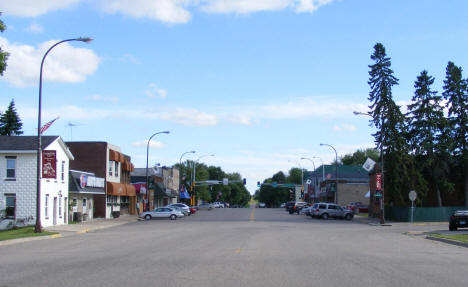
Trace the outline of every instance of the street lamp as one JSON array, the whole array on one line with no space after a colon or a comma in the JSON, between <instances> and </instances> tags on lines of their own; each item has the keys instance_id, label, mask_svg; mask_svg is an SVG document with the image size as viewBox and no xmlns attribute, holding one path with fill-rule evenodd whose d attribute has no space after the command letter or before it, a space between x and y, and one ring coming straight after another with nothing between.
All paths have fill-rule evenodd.
<instances>
[{"instance_id":1,"label":"street lamp","mask_svg":"<svg viewBox=\"0 0 468 287\"><path fill-rule=\"evenodd\" d=\"M196 166L200 159L205 157L216 156L213 154L206 154L208 155L203 155L198 158L194 163L193 174L191 187L191 191L194 199L193 198L193 203L196 204L196 195L195 197L196 191L195 193L196 189L195 183L196 179Z\"/></svg>"},{"instance_id":2,"label":"street lamp","mask_svg":"<svg viewBox=\"0 0 468 287\"><path fill-rule=\"evenodd\" d=\"M180 193L180 188L182 184L182 166L181 162L184 155L187 154L191 153L193 154L197 152L193 150L192 151L188 151L183 153L180 157L179 164L179 191Z\"/></svg>"},{"instance_id":3,"label":"street lamp","mask_svg":"<svg viewBox=\"0 0 468 287\"><path fill-rule=\"evenodd\" d=\"M316 158L320 160L321 161L322 169L322 178L323 182L325 180L324 171L324 165L321 157L314 156L313 158Z\"/></svg>"},{"instance_id":4,"label":"street lamp","mask_svg":"<svg viewBox=\"0 0 468 287\"><path fill-rule=\"evenodd\" d=\"M382 132L383 126L383 122L384 120L382 115L381 118L381 129L380 134L381 138L380 139L381 143L380 144L380 151L381 171L381 190L382 196L380 202L380 224L385 224L384 209L384 168L383 147L383 130ZM373 116L369 113L365 113L354 111L353 112L354 115L363 115L371 117Z\"/></svg>"},{"instance_id":5,"label":"street lamp","mask_svg":"<svg viewBox=\"0 0 468 287\"><path fill-rule=\"evenodd\" d=\"M80 37L78 38L68 39L60 41L51 46L46 52L43 57L41 63L40 69L39 90L38 118L38 124L37 128L38 132L37 137L37 163L36 170L37 168L36 181L37 186L36 201L36 217L35 232L38 233L42 232L42 229L40 215L40 211L41 203L40 205L41 195L41 174L40 176L41 168L41 119L42 97L42 83L43 65L46 57L53 48L62 43L67 42L74 41L78 41L88 43L92 41L92 38L86 37Z\"/></svg>"},{"instance_id":6,"label":"street lamp","mask_svg":"<svg viewBox=\"0 0 468 287\"><path fill-rule=\"evenodd\" d=\"M301 157L301 160L308 160L312 162L314 168L313 170L315 174L315 170L316 170L314 161L312 159L305 157ZM316 186L314 186L314 198L315 196L315 192ZM309 194L308 198L309 196L309 203L310 201L310 197L311 197ZM310 186L310 183L308 183L308 186Z\"/></svg>"},{"instance_id":7,"label":"street lamp","mask_svg":"<svg viewBox=\"0 0 468 287\"><path fill-rule=\"evenodd\" d=\"M171 132L167 131L163 131L161 132L157 132L152 135L149 139L147 143L147 148L146 167L146 196L147 202L146 207L146 211L149 211L150 207L149 194L149 187L148 170L149 152L149 144L151 140L155 135L160 134L168 134Z\"/></svg>"},{"instance_id":8,"label":"street lamp","mask_svg":"<svg viewBox=\"0 0 468 287\"><path fill-rule=\"evenodd\" d=\"M336 149L332 146L328 144L326 144L320 143L320 146L326 146L330 147L334 150L336 158L335 161L335 196L335 204L338 204L338 165L337 154Z\"/></svg>"},{"instance_id":9,"label":"street lamp","mask_svg":"<svg viewBox=\"0 0 468 287\"><path fill-rule=\"evenodd\" d=\"M303 188L303 182L304 170L302 166L299 162L295 161L288 160L288 162L292 162L298 164L301 169L301 195L302 195L304 191Z\"/></svg>"}]
</instances>

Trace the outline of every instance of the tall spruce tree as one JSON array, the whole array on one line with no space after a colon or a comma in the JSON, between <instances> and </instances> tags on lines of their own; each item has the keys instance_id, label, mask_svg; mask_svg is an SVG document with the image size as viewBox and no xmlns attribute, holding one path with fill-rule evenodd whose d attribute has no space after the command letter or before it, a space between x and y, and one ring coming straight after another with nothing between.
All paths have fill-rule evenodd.
<instances>
[{"instance_id":1,"label":"tall spruce tree","mask_svg":"<svg viewBox=\"0 0 468 287\"><path fill-rule=\"evenodd\" d=\"M15 107L14 100L12 100L9 105L8 109L0 116L0 135L6 135L8 136L19 135L23 134L21 121L18 115L17 114Z\"/></svg>"},{"instance_id":2,"label":"tall spruce tree","mask_svg":"<svg viewBox=\"0 0 468 287\"><path fill-rule=\"evenodd\" d=\"M0 76L3 76L3 73L6 69L7 65L7 61L9 54L8 52L3 51L1 47L0 48ZM3 32L5 29L6 31L6 26L2 20L0 20L0 32ZM0 17L2 13L0 11Z\"/></svg>"},{"instance_id":3,"label":"tall spruce tree","mask_svg":"<svg viewBox=\"0 0 468 287\"><path fill-rule=\"evenodd\" d=\"M394 101L392 95L392 87L398 84L398 80L393 74L390 58L386 54L385 48L380 42L374 45L374 51L371 57L375 64L369 65L369 79L368 83L371 90L369 94L371 123L378 130L373 135L377 146L382 152L384 164L384 188L386 201L398 205L404 205L407 201L407 193L411 187L411 171L413 170L408 152L408 147L404 136L406 133L404 116L401 112L399 107Z\"/></svg>"},{"instance_id":4,"label":"tall spruce tree","mask_svg":"<svg viewBox=\"0 0 468 287\"><path fill-rule=\"evenodd\" d=\"M448 177L449 172L448 167L448 150L444 131L447 125L441 104L441 96L431 89L435 79L425 70L417 77L414 85L415 89L415 93L412 99L413 103L408 106L407 120L409 129L408 134L408 139L415 157L416 165L421 172L424 178L422 180L424 184L422 192L434 189L436 194L437 205L442 207L442 199L441 190L451 192L454 186L449 182Z\"/></svg>"},{"instance_id":5,"label":"tall spruce tree","mask_svg":"<svg viewBox=\"0 0 468 287\"><path fill-rule=\"evenodd\" d=\"M464 186L465 204L468 207L468 149L467 145L468 139L468 81L462 77L462 68L457 66L452 62L448 62L446 70L446 78L444 81L444 91L442 95L447 102L446 105L448 109L448 118L450 133L453 140L452 151L457 161L457 173Z\"/></svg>"}]
</instances>

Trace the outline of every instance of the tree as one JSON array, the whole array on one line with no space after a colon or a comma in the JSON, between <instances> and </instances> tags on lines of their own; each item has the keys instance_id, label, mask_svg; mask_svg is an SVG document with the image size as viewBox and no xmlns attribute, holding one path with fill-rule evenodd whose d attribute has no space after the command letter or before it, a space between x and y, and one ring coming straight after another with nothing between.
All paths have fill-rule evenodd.
<instances>
[{"instance_id":1,"label":"tree","mask_svg":"<svg viewBox=\"0 0 468 287\"><path fill-rule=\"evenodd\" d=\"M2 50L0 46L0 76L3 76L3 72L6 70L7 64L7 60L9 56L9 53ZM5 29L6 31L6 26L2 20L0 20L0 32L3 32ZM2 13L0 11L0 17Z\"/></svg>"},{"instance_id":2,"label":"tree","mask_svg":"<svg viewBox=\"0 0 468 287\"><path fill-rule=\"evenodd\" d=\"M369 79L368 83L371 89L368 100L372 103L369 105L372 125L376 127L377 131L373 134L377 147L382 151L381 156L385 165L384 169L385 199L389 202L393 202L398 205L403 204L408 201L406 196L410 187L407 185L412 181L410 173L412 170L410 159L408 155L408 147L404 136L406 132L404 116L401 112L399 107L394 101L392 95L392 87L398 84L398 80L393 74L390 58L386 54L385 48L380 42L374 45L374 51L371 57L375 64L369 65Z\"/></svg>"},{"instance_id":3,"label":"tree","mask_svg":"<svg viewBox=\"0 0 468 287\"><path fill-rule=\"evenodd\" d=\"M20 119L16 112L14 101L15 100L12 100L9 105L8 109L0 116L0 135L5 135L10 136L15 135L19 135L23 134L22 128L22 124Z\"/></svg>"},{"instance_id":4,"label":"tree","mask_svg":"<svg viewBox=\"0 0 468 287\"><path fill-rule=\"evenodd\" d=\"M442 94L445 100L447 100L446 106L448 109L448 118L450 133L453 139L452 152L457 159L458 163L458 173L464 181L465 206L466 204L468 207L468 149L467 145L468 139L468 84L467 80L462 78L462 71L461 67L457 67L453 62L449 62L446 69L446 78L444 81L444 91Z\"/></svg>"},{"instance_id":5,"label":"tree","mask_svg":"<svg viewBox=\"0 0 468 287\"><path fill-rule=\"evenodd\" d=\"M444 130L447 125L441 104L441 96L431 89L434 82L434 78L428 75L428 72L424 70L417 78L415 85L415 93L412 99L413 103L408 106L407 121L409 129L408 134L408 140L415 157L416 164L423 175L424 179L421 179L424 183L422 187L427 191L427 186L435 189L436 193L437 205L442 207L442 202L441 189L451 192L453 187L448 180L448 171L447 167L448 153L445 143L444 134Z\"/></svg>"},{"instance_id":6,"label":"tree","mask_svg":"<svg viewBox=\"0 0 468 287\"><path fill-rule=\"evenodd\" d=\"M375 161L379 161L379 155L380 157L378 150L374 148L369 148L365 149L360 149L351 154L347 154L340 159L340 164L345 165L363 165L367 158L370 158Z\"/></svg>"}]
</instances>

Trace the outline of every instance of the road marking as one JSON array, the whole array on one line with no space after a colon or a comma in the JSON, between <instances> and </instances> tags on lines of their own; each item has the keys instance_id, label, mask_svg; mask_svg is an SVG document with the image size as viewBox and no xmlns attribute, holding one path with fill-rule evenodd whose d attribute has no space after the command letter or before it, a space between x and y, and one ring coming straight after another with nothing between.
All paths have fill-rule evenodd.
<instances>
[{"instance_id":1,"label":"road marking","mask_svg":"<svg viewBox=\"0 0 468 287\"><path fill-rule=\"evenodd\" d=\"M237 248L235 252L237 253L235 254L240 254L241 250L239 247L238 250Z\"/></svg>"},{"instance_id":2,"label":"road marking","mask_svg":"<svg viewBox=\"0 0 468 287\"><path fill-rule=\"evenodd\" d=\"M60 238L63 236L60 234L55 234L50 236L52 237L50 238Z\"/></svg>"},{"instance_id":3,"label":"road marking","mask_svg":"<svg viewBox=\"0 0 468 287\"><path fill-rule=\"evenodd\" d=\"M252 211L250 217L250 221L254 221L255 220L254 217L255 212L255 208L252 208Z\"/></svg>"},{"instance_id":4,"label":"road marking","mask_svg":"<svg viewBox=\"0 0 468 287\"><path fill-rule=\"evenodd\" d=\"M78 231L75 233L80 234L87 233L90 231L87 229L85 229L83 230Z\"/></svg>"}]
</instances>

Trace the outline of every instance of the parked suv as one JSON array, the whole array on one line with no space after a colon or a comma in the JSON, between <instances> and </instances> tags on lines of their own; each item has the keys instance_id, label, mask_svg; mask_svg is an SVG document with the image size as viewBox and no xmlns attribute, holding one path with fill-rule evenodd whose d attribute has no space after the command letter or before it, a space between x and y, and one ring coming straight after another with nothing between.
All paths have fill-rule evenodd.
<instances>
[{"instance_id":1,"label":"parked suv","mask_svg":"<svg viewBox=\"0 0 468 287\"><path fill-rule=\"evenodd\" d=\"M353 218L353 214L351 210L343 208L341 206L331 203L315 203L312 208L312 213L311 211L312 217L327 219L330 217L343 219L350 220L354 219Z\"/></svg>"}]
</instances>

